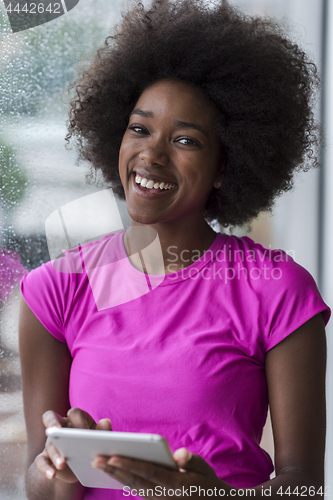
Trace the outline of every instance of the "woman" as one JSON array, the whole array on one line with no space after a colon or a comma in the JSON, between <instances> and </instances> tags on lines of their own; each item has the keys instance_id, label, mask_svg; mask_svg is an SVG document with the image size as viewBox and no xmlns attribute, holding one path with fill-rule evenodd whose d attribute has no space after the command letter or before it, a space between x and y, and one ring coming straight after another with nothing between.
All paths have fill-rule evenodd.
<instances>
[{"instance_id":1,"label":"woman","mask_svg":"<svg viewBox=\"0 0 333 500\"><path fill-rule=\"evenodd\" d=\"M325 403L325 324L331 315L310 274L281 251L269 251L249 239L214 233L208 222L216 219L224 226L247 223L261 211L270 209L276 196L291 187L294 169L303 168L316 146L315 124L310 106L313 88L317 82L316 69L298 47L286 39L272 22L243 16L234 9L221 4L210 8L195 0L185 0L178 4L160 0L147 9L140 4L126 14L114 37L110 38L77 85L77 96L73 99L68 138L76 135L82 158L88 159L125 201L133 222L130 229L86 244L66 254L67 261L75 266L76 272L62 272L49 263L27 275L22 282L23 297L20 330L23 389L29 448L28 499L102 499L123 497L122 491L83 488L53 445L45 441L45 428L53 425L103 429L112 430L159 433L167 437L180 471L171 471L145 462L113 457L96 457L93 465L148 498L147 490L159 485L188 495L186 488L196 486L220 496L243 496L243 488L254 488L257 495L322 497L324 489ZM275 446L275 479L269 479L274 465L259 445L269 403L271 412ZM162 260L147 249L143 263L138 258L156 236L146 235L146 229L158 235ZM122 261L126 272L123 281L107 267ZM136 297L126 295L134 286ZM122 297L115 305L113 297Z\"/></svg>"}]
</instances>

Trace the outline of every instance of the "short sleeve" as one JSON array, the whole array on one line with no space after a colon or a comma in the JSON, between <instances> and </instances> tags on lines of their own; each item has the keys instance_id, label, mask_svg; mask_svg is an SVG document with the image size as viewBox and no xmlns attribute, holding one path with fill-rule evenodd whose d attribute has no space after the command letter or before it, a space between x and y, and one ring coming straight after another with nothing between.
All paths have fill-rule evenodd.
<instances>
[{"instance_id":1,"label":"short sleeve","mask_svg":"<svg viewBox=\"0 0 333 500\"><path fill-rule=\"evenodd\" d=\"M262 315L261 322L264 335L264 348L265 352L272 348L310 319L319 313L323 314L325 326L328 322L331 314L331 310L321 297L315 281L309 272L304 268L295 262L291 257L284 253L285 257L282 262L274 262L274 257L270 261L270 271L269 275L270 279L262 281L261 299L262 303Z\"/></svg>"},{"instance_id":2,"label":"short sleeve","mask_svg":"<svg viewBox=\"0 0 333 500\"><path fill-rule=\"evenodd\" d=\"M68 308L71 301L71 274L60 272L54 269L52 262L48 262L40 267L33 270L24 276L21 282L21 290L23 297L27 304L38 319L49 332L61 342L66 342L64 333L64 329Z\"/></svg>"}]
</instances>

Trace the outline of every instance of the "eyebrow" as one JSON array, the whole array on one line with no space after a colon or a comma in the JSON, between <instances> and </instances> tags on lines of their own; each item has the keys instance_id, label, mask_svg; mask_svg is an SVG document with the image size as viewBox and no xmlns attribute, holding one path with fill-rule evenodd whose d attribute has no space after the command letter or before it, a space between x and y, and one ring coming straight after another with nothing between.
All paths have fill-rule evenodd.
<instances>
[{"instance_id":1,"label":"eyebrow","mask_svg":"<svg viewBox=\"0 0 333 500\"><path fill-rule=\"evenodd\" d=\"M193 123L176 120L174 123L175 123L175 125L181 128L188 128L195 129L201 132L207 137L209 137L207 133L200 125ZM155 115L152 112L139 109L134 109L130 114L130 116L135 115L144 116L142 117L151 118Z\"/></svg>"},{"instance_id":2,"label":"eyebrow","mask_svg":"<svg viewBox=\"0 0 333 500\"><path fill-rule=\"evenodd\" d=\"M183 128L188 128L195 129L201 132L207 137L208 137L207 132L199 125L198 124L181 121L175 121L175 123L178 127Z\"/></svg>"},{"instance_id":3,"label":"eyebrow","mask_svg":"<svg viewBox=\"0 0 333 500\"><path fill-rule=\"evenodd\" d=\"M154 116L152 112L148 111L146 111L139 109L135 109L130 113L130 117L135 114L138 115L145 117L152 117Z\"/></svg>"}]
</instances>

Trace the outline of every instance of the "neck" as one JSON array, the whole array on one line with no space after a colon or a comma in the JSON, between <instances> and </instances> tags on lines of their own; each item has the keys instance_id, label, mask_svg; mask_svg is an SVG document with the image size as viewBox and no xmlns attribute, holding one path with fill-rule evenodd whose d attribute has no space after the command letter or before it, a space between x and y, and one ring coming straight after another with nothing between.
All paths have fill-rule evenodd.
<instances>
[{"instance_id":1,"label":"neck","mask_svg":"<svg viewBox=\"0 0 333 500\"><path fill-rule=\"evenodd\" d=\"M155 270L152 274L170 274L190 265L204 254L214 241L216 234L204 219L198 224L188 223L177 224L175 220L151 225L144 225L133 221L131 226L127 231L124 241L126 251L129 256L140 253L145 249L144 261L150 261L149 267ZM132 257L131 261L134 266L138 267L140 261L136 262Z\"/></svg>"}]
</instances>

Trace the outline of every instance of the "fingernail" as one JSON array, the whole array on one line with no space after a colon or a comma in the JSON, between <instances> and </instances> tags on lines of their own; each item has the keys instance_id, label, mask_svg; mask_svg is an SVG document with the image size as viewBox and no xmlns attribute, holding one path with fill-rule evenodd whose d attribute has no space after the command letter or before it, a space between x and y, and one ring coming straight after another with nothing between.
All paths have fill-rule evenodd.
<instances>
[{"instance_id":1,"label":"fingernail","mask_svg":"<svg viewBox=\"0 0 333 500\"><path fill-rule=\"evenodd\" d=\"M105 457L101 458L102 457L97 457L91 462L91 466L96 469L99 469L104 470L107 466L107 464L105 460Z\"/></svg>"},{"instance_id":2,"label":"fingernail","mask_svg":"<svg viewBox=\"0 0 333 500\"><path fill-rule=\"evenodd\" d=\"M120 466L120 464L119 460L115 457L111 457L107 462L108 465L118 467Z\"/></svg>"},{"instance_id":3,"label":"fingernail","mask_svg":"<svg viewBox=\"0 0 333 500\"><path fill-rule=\"evenodd\" d=\"M107 467L106 464L102 463L98 463L94 465L93 466L92 464L93 468L98 469L104 471L105 471Z\"/></svg>"},{"instance_id":4,"label":"fingernail","mask_svg":"<svg viewBox=\"0 0 333 500\"><path fill-rule=\"evenodd\" d=\"M63 459L59 457L60 458L56 458L55 463L56 467L58 468L62 465L63 461Z\"/></svg>"},{"instance_id":5,"label":"fingernail","mask_svg":"<svg viewBox=\"0 0 333 500\"><path fill-rule=\"evenodd\" d=\"M46 475L48 479L53 479L54 475L54 471L50 469L49 468L46 472Z\"/></svg>"},{"instance_id":6,"label":"fingernail","mask_svg":"<svg viewBox=\"0 0 333 500\"><path fill-rule=\"evenodd\" d=\"M186 448L179 448L174 452L174 456L176 459L180 459L185 458L185 456L189 454L191 452L188 452Z\"/></svg>"}]
</instances>

